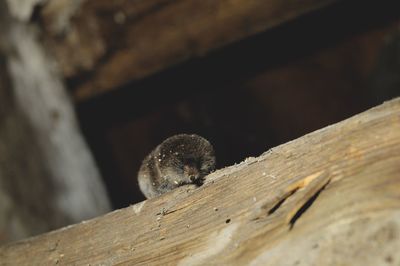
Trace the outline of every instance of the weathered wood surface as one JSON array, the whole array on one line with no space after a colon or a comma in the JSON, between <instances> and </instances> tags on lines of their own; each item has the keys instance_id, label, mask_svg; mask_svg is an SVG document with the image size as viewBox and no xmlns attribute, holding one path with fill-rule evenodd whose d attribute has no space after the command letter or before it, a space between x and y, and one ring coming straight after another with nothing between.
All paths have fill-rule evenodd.
<instances>
[{"instance_id":1,"label":"weathered wood surface","mask_svg":"<svg viewBox=\"0 0 400 266\"><path fill-rule=\"evenodd\" d=\"M111 209L100 175L88 148L79 130L72 104L63 84L60 74L56 71L54 62L42 46L37 35L37 28L17 19L14 14L8 11L8 7L6 0L0 0L0 243L13 241L42 233L106 213Z\"/></svg>"},{"instance_id":2,"label":"weathered wood surface","mask_svg":"<svg viewBox=\"0 0 400 266\"><path fill-rule=\"evenodd\" d=\"M65 76L79 81L74 89L75 95L80 100L110 90L134 80L140 79L190 58L203 55L214 49L273 27L311 11L328 5L336 0L281 1L277 0L206 0L175 0L119 1L95 0L80 1L48 0L40 11L40 19L45 30L43 37L55 55Z\"/></svg>"},{"instance_id":3,"label":"weathered wood surface","mask_svg":"<svg viewBox=\"0 0 400 266\"><path fill-rule=\"evenodd\" d=\"M108 214L104 216L43 235L0 248L0 260L3 265L41 265L55 263L62 265L112 265L116 264L139 265L400 265L400 122L400 99L396 99L342 122L322 129L270 150L257 158L249 158L239 164L218 171L208 176L206 184L198 189L181 188L159 197Z\"/></svg>"}]
</instances>

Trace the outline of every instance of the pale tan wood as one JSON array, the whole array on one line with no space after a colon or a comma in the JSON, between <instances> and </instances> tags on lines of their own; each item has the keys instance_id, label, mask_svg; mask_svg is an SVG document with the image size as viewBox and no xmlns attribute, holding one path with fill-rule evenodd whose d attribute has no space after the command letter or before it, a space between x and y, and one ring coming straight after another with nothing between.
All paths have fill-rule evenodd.
<instances>
[{"instance_id":1,"label":"pale tan wood","mask_svg":"<svg viewBox=\"0 0 400 266\"><path fill-rule=\"evenodd\" d=\"M145 201L92 220L0 248L0 260L3 265L41 265L57 263L61 265L232 265L400 265L400 133L400 99L395 99L342 122L322 129L270 150L256 158L249 158L240 164L219 170L208 176L206 184L198 189L183 187L157 198Z\"/></svg>"},{"instance_id":2,"label":"pale tan wood","mask_svg":"<svg viewBox=\"0 0 400 266\"><path fill-rule=\"evenodd\" d=\"M316 9L326 6L338 0L310 0L304 1L288 0L284 1L274 0L184 0L111 1L107 0L68 1L62 0L48 0L39 15L45 30L43 36L49 47L54 53L65 76L79 81L74 89L75 97L82 100L119 87L131 81L140 79L194 57L202 56L212 50L274 27Z\"/></svg>"}]
</instances>

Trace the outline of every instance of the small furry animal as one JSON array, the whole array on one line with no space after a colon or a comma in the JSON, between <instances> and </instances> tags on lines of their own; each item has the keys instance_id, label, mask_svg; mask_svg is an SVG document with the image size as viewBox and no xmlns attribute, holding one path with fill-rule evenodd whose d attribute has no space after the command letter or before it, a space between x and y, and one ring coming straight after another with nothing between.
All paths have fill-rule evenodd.
<instances>
[{"instance_id":1,"label":"small furry animal","mask_svg":"<svg viewBox=\"0 0 400 266\"><path fill-rule=\"evenodd\" d=\"M171 137L165 140L152 151L144 160L138 173L138 180L139 186L143 194L148 198L152 198L186 184L191 184L202 185L205 176L215 169L215 159L214 150L211 144L205 139L197 135L179 134Z\"/></svg>"}]
</instances>

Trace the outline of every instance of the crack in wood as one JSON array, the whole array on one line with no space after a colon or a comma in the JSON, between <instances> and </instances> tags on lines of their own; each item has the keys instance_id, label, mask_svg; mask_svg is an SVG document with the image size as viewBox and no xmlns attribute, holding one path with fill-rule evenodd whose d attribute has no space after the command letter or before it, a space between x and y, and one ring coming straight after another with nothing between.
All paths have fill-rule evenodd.
<instances>
[{"instance_id":1,"label":"crack in wood","mask_svg":"<svg viewBox=\"0 0 400 266\"><path fill-rule=\"evenodd\" d=\"M289 230L292 230L297 220L308 210L318 197L320 194L326 187L330 182L330 178L326 183L311 196L296 212L292 217L289 222Z\"/></svg>"},{"instance_id":2,"label":"crack in wood","mask_svg":"<svg viewBox=\"0 0 400 266\"><path fill-rule=\"evenodd\" d=\"M165 216L175 212L186 208L188 206L183 206L181 207L180 207L176 209L172 209L172 210L165 208L163 208L160 212L156 213L156 216L160 215Z\"/></svg>"},{"instance_id":3,"label":"crack in wood","mask_svg":"<svg viewBox=\"0 0 400 266\"><path fill-rule=\"evenodd\" d=\"M305 206L310 199L312 199L321 188L326 186L330 181L330 179L326 171L319 171L299 180L293 183L287 187L284 191L281 196L271 202L271 200L268 200L259 207L259 209L255 211L255 215L249 220L254 221L261 219L262 217L269 216L275 213L290 197L294 196L296 192L300 191L304 191L304 193L296 193L301 196L294 198L307 198L306 203L302 203L292 208L292 211L289 211L287 222L289 224L303 206ZM266 210L269 210L265 213L265 212ZM309 193L311 196L309 197Z\"/></svg>"},{"instance_id":4,"label":"crack in wood","mask_svg":"<svg viewBox=\"0 0 400 266\"><path fill-rule=\"evenodd\" d=\"M274 213L288 198L298 191L299 188L294 188L296 189L293 189L290 193L286 195L273 206L268 212L268 216Z\"/></svg>"}]
</instances>

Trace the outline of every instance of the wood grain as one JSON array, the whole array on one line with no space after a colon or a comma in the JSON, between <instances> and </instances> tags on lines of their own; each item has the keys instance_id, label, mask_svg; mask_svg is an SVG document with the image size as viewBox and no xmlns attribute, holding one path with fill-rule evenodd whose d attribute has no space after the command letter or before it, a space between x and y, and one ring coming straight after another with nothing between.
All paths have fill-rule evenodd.
<instances>
[{"instance_id":1,"label":"wood grain","mask_svg":"<svg viewBox=\"0 0 400 266\"><path fill-rule=\"evenodd\" d=\"M45 41L53 52L65 76L79 81L74 89L76 98L83 99L114 89L131 81L140 79L177 64L190 58L202 56L212 50L276 26L313 10L329 5L338 0L312 0L302 1L288 0L284 1L272 0L184 0L113 1L101 0L87 0L80 6L81 1L50 0L42 9L40 19L45 30L43 36Z\"/></svg>"},{"instance_id":2,"label":"wood grain","mask_svg":"<svg viewBox=\"0 0 400 266\"><path fill-rule=\"evenodd\" d=\"M244 162L218 171L208 176L206 184L198 189L183 187L162 196L108 214L104 216L43 235L5 246L0 248L0 261L2 265L42 265L56 263L62 265L226 265L399 265L400 261L400 130L400 99L398 98L339 123L322 129L270 150L256 158L247 158Z\"/></svg>"}]
</instances>

